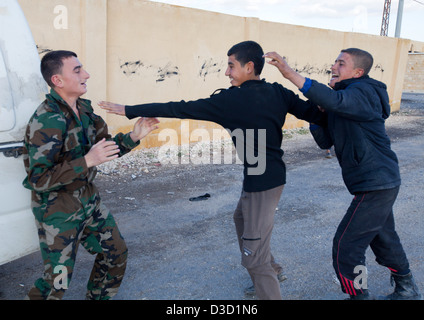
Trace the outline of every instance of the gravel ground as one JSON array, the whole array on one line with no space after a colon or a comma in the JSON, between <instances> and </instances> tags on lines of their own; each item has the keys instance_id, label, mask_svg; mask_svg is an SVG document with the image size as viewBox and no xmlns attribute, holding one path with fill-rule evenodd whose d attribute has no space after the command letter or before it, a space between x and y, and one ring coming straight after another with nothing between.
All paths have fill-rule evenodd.
<instances>
[{"instance_id":1,"label":"gravel ground","mask_svg":"<svg viewBox=\"0 0 424 320\"><path fill-rule=\"evenodd\" d=\"M190 164L178 165L164 164L156 149L135 151L116 161L101 166L97 181L103 200L114 215L129 248L129 259L126 276L115 300L246 300L242 290L250 284L249 276L241 265L232 217L241 190L242 168L241 164L198 165ZM272 246L274 255L282 263L288 278L281 286L284 300L339 300L345 298L335 280L331 259L331 243L335 230L351 199L341 179L340 169L335 158L325 159L323 150L317 148L306 129L286 130L283 143L284 159L287 166L287 183L276 212ZM424 203L422 194L424 135L424 94L407 93L403 95L401 111L393 114L387 121L387 132L399 157L403 184L395 208L398 229L418 284L424 290L423 215ZM7 300L22 299L42 271L41 254L36 253L0 266L0 299ZM65 299L84 299L85 287L94 259L82 249L78 254L76 271ZM392 290L388 273L376 264L371 251L367 256L369 283L372 291L379 294L389 294ZM218 146L207 144L196 147L205 150L228 146L229 140ZM199 196L209 192L210 196L206 201L191 202L189 198ZM187 150L180 150L180 160L188 155Z\"/></svg>"}]
</instances>

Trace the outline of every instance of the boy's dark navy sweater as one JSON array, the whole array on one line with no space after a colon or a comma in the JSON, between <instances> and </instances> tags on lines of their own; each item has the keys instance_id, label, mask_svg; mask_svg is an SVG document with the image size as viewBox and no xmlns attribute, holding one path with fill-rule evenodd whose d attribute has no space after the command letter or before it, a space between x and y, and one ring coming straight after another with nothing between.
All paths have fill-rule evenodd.
<instances>
[{"instance_id":1,"label":"boy's dark navy sweater","mask_svg":"<svg viewBox=\"0 0 424 320\"><path fill-rule=\"evenodd\" d=\"M306 121L323 124L323 114L312 103L304 101L291 91L276 83L269 83L264 80L251 80L245 82L239 87L222 90L208 98L194 101L186 101L162 103L152 103L125 107L126 116L130 119L141 116L146 117L157 117L204 120L214 122L234 133L237 129L242 131L244 139L233 137L233 141L240 157L240 151L243 156L244 174L243 189L247 192L258 192L267 190L286 183L286 172L284 163L282 159L283 153L281 148L282 140L282 129L287 113L291 113L298 118ZM258 147L258 137L260 129L266 129L266 148ZM249 174L248 169L258 167L260 161L265 161L265 171L261 174ZM246 152L260 158L257 163L249 163L246 158ZM248 143L252 136L252 128L254 133L253 137L254 143ZM257 154L261 150L265 150L265 154Z\"/></svg>"},{"instance_id":2,"label":"boy's dark navy sweater","mask_svg":"<svg viewBox=\"0 0 424 320\"><path fill-rule=\"evenodd\" d=\"M334 90L313 80L307 79L309 83L307 90L303 90L305 97L324 108L328 116L328 130L331 141L334 145L337 158L341 167L344 181L351 194L362 192L389 189L399 186L401 182L397 156L391 149L391 144L385 129L385 120L390 116L390 109L389 98L385 84L366 76L361 78L344 80L336 84Z\"/></svg>"}]
</instances>

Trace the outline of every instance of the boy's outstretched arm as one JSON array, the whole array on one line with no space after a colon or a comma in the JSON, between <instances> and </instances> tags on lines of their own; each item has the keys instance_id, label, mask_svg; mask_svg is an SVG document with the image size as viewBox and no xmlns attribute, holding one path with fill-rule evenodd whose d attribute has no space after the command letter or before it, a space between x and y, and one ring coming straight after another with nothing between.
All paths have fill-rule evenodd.
<instances>
[{"instance_id":1,"label":"boy's outstretched arm","mask_svg":"<svg viewBox=\"0 0 424 320\"><path fill-rule=\"evenodd\" d=\"M107 113L111 113L123 116L125 116L125 105L124 105L113 103L106 101L100 101L98 104L101 108L107 111Z\"/></svg>"}]
</instances>

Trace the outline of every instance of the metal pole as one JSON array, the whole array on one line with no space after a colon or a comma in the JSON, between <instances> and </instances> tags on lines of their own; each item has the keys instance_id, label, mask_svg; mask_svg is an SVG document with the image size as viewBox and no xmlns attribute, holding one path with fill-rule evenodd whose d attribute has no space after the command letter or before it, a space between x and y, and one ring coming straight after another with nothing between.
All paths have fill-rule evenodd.
<instances>
[{"instance_id":1,"label":"metal pole","mask_svg":"<svg viewBox=\"0 0 424 320\"><path fill-rule=\"evenodd\" d=\"M399 0L397 16L396 26L395 33L395 37L398 38L400 37L401 26L402 22L403 10L404 0Z\"/></svg>"},{"instance_id":2,"label":"metal pole","mask_svg":"<svg viewBox=\"0 0 424 320\"><path fill-rule=\"evenodd\" d=\"M385 0L384 6L383 13L381 28L380 35L382 36L386 36L388 35L388 31L390 12L391 4L391 0Z\"/></svg>"}]
</instances>

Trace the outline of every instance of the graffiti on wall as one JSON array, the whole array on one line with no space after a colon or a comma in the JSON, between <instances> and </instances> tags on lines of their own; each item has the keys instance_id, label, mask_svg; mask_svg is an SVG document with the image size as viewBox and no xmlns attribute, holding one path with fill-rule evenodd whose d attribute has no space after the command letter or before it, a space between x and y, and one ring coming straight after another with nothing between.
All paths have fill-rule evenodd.
<instances>
[{"instance_id":1,"label":"graffiti on wall","mask_svg":"<svg viewBox=\"0 0 424 320\"><path fill-rule=\"evenodd\" d=\"M119 67L124 75L128 77L139 76L153 77L157 83L162 82L170 78L175 77L179 78L181 74L179 67L175 65L170 61L163 65L143 63L140 59L135 61L127 61L123 63L120 63ZM197 74L204 82L208 76L219 76L224 67L224 60L218 61L212 58L204 58L198 57L199 70L198 70Z\"/></svg>"},{"instance_id":2,"label":"graffiti on wall","mask_svg":"<svg viewBox=\"0 0 424 320\"><path fill-rule=\"evenodd\" d=\"M307 77L320 76L327 76L329 80L331 77L331 68L332 64L325 64L321 66L313 65L308 63L304 65L300 65L296 62L293 64L289 64L291 68L300 74ZM382 63L376 63L371 70L371 71L375 72L371 76L381 79L385 70L384 69Z\"/></svg>"},{"instance_id":3,"label":"graffiti on wall","mask_svg":"<svg viewBox=\"0 0 424 320\"><path fill-rule=\"evenodd\" d=\"M179 75L179 70L177 66L175 66L170 62L168 62L163 66L148 64L143 63L140 59L136 61L127 61L121 64L120 63L120 68L124 75L128 77L142 74L147 76L150 75L154 77L156 82L161 82L169 78Z\"/></svg>"},{"instance_id":4,"label":"graffiti on wall","mask_svg":"<svg viewBox=\"0 0 424 320\"><path fill-rule=\"evenodd\" d=\"M219 76L224 67L224 61L217 61L212 58L206 59L201 59L199 56L199 60L201 60L201 64L199 72L199 77L205 81L208 76L215 75Z\"/></svg>"},{"instance_id":5,"label":"graffiti on wall","mask_svg":"<svg viewBox=\"0 0 424 320\"><path fill-rule=\"evenodd\" d=\"M162 82L170 78L177 77L178 79L181 74L179 67L169 61L163 65L148 64L144 63L140 60L128 61L120 64L120 68L123 74L129 77L142 75L147 77L152 76L156 83ZM204 81L211 76L219 76L225 69L225 61L212 58L204 58L198 57L198 66L197 76ZM291 68L300 74L309 77L320 77L322 76L331 78L331 64L316 65L308 63L302 65L297 62L292 63L288 62ZM381 63L376 63L372 69L372 71L381 73L381 77L384 72L384 69Z\"/></svg>"}]
</instances>

